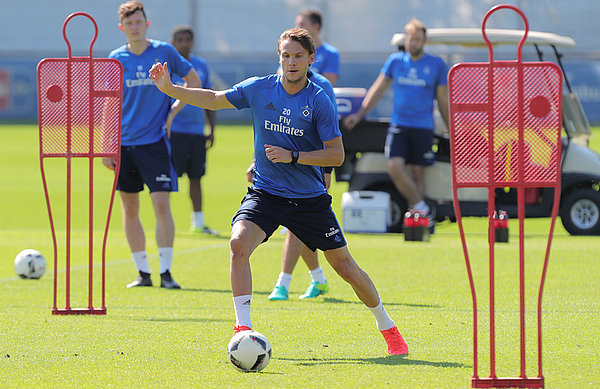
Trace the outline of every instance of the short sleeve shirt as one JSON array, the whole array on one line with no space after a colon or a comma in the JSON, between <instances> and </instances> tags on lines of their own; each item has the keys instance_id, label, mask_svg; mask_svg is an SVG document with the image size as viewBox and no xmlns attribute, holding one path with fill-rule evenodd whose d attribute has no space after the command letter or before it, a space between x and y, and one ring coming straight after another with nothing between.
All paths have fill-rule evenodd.
<instances>
[{"instance_id":1,"label":"short sleeve shirt","mask_svg":"<svg viewBox=\"0 0 600 389\"><path fill-rule=\"evenodd\" d=\"M436 56L426 54L417 61L411 60L409 53L402 52L392 54L388 58L381 71L387 77L393 79L394 107L391 124L395 125L434 130L433 114L433 103L438 85L447 85L447 69L443 60Z\"/></svg>"},{"instance_id":2,"label":"short sleeve shirt","mask_svg":"<svg viewBox=\"0 0 600 389\"><path fill-rule=\"evenodd\" d=\"M192 67L192 65L176 51L174 47L167 43L155 40L150 40L150 44L143 53L137 55L127 50L126 45L114 50L109 54L109 58L115 58L121 62L124 71L123 88L122 139L122 146L143 145L157 142L164 134L164 124L170 108L171 98L157 89L149 75L149 71L153 64L168 62L168 67L171 74L177 74L182 77L186 77Z\"/></svg>"},{"instance_id":3,"label":"short sleeve shirt","mask_svg":"<svg viewBox=\"0 0 600 389\"><path fill-rule=\"evenodd\" d=\"M252 110L254 130L254 141L256 164L253 184L255 188L264 190L269 193L288 198L306 198L318 196L326 192L320 166L271 162L266 156L264 145L280 146L289 150L308 151L323 149L323 143L341 136L335 111L330 98L321 87L310 81L301 91L293 95L287 93L282 85L280 74L263 77L254 77L237 84L226 92L227 99L238 109L248 108Z\"/></svg>"}]
</instances>

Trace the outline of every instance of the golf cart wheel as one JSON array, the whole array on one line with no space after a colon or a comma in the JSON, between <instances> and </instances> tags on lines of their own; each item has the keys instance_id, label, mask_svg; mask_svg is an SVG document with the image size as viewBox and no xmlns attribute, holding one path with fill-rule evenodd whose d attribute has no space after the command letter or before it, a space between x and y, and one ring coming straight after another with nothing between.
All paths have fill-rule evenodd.
<instances>
[{"instance_id":1,"label":"golf cart wheel","mask_svg":"<svg viewBox=\"0 0 600 389\"><path fill-rule=\"evenodd\" d=\"M564 228L572 235L600 235L600 192L596 191L591 188L587 188L574 191L568 194L563 201L559 212Z\"/></svg>"}]
</instances>

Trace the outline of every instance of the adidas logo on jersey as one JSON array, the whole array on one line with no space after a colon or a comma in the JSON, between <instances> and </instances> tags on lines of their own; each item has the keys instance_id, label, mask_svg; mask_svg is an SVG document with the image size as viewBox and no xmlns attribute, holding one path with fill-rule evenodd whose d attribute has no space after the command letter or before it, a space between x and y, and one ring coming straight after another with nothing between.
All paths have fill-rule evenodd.
<instances>
[{"instance_id":1,"label":"adidas logo on jersey","mask_svg":"<svg viewBox=\"0 0 600 389\"><path fill-rule=\"evenodd\" d=\"M269 104L265 106L265 109L269 110L274 111L276 110L272 102L269 103Z\"/></svg>"}]
</instances>

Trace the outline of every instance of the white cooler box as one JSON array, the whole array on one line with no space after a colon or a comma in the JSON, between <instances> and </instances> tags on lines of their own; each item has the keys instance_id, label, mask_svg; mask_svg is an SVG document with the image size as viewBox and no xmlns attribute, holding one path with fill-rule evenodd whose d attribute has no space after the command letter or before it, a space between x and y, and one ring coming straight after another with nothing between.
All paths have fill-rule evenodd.
<instances>
[{"instance_id":1,"label":"white cooler box","mask_svg":"<svg viewBox=\"0 0 600 389\"><path fill-rule=\"evenodd\" d=\"M353 191L343 193L342 198L343 222L343 230L348 233L359 232L365 232L386 233L391 222L390 201L390 195L386 192L368 191Z\"/></svg>"}]
</instances>

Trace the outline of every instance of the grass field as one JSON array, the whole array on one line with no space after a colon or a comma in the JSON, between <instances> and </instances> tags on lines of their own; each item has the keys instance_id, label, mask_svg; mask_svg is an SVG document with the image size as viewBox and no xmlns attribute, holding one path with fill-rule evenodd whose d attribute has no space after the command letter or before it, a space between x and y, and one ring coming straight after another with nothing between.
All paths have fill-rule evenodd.
<instances>
[{"instance_id":1,"label":"grass field","mask_svg":"<svg viewBox=\"0 0 600 389\"><path fill-rule=\"evenodd\" d=\"M104 316L52 316L52 264L40 280L20 280L14 275L13 257L24 248L38 248L51 263L53 248L40 175L37 125L5 125L0 128L0 161L5 170L0 187L0 243L4 254L0 267L0 387L176 387L363 387L448 388L469 387L473 368L471 295L456 223L442 222L430 242L404 242L402 235L347 234L349 248L359 263L369 273L411 350L407 358L390 357L372 316L346 285L323 260L323 267L332 291L317 301L298 301L310 279L305 266L300 263L293 276L290 301L270 302L266 300L279 272L283 237L278 233L258 248L252 258L254 290L253 327L269 337L274 355L267 369L256 375L236 372L226 361L226 345L233 333L234 316L229 281L228 225L246 189L245 170L251 157L251 129L244 126L219 126L214 149L209 152L208 174L203 182L206 220L211 227L222 232L218 238L188 234L190 208L185 180L180 181L181 191L171 197L177 231L173 275L183 287L179 292L157 288L125 289L136 273L120 222L120 205L117 199L109 232L106 274L108 315ZM600 278L599 237L570 237L557 220L543 300L543 369L547 388L600 387L600 331ZM497 245L497 375L518 376L517 225L512 224L510 244ZM87 200L86 161L74 163L72 256L73 260L73 306L86 307ZM490 375L486 330L488 307L486 296L487 252L486 220L472 217L465 222L480 306L480 376ZM537 291L549 223L549 219L531 219L526 222L527 323L534 324ZM58 255L64 260L65 220L64 215L65 169L61 161L48 161L47 171L61 250ZM112 181L110 172L97 165L95 180L97 219L94 224L94 246L101 244L107 189ZM155 284L159 282L153 216L148 194L143 192L141 208ZM527 329L527 374L537 376L535 327ZM340 201L347 184L332 184L335 212L340 215ZM593 147L600 151L600 131L596 128ZM59 271L60 284L64 284L64 273ZM64 306L62 292L58 304Z\"/></svg>"}]
</instances>

